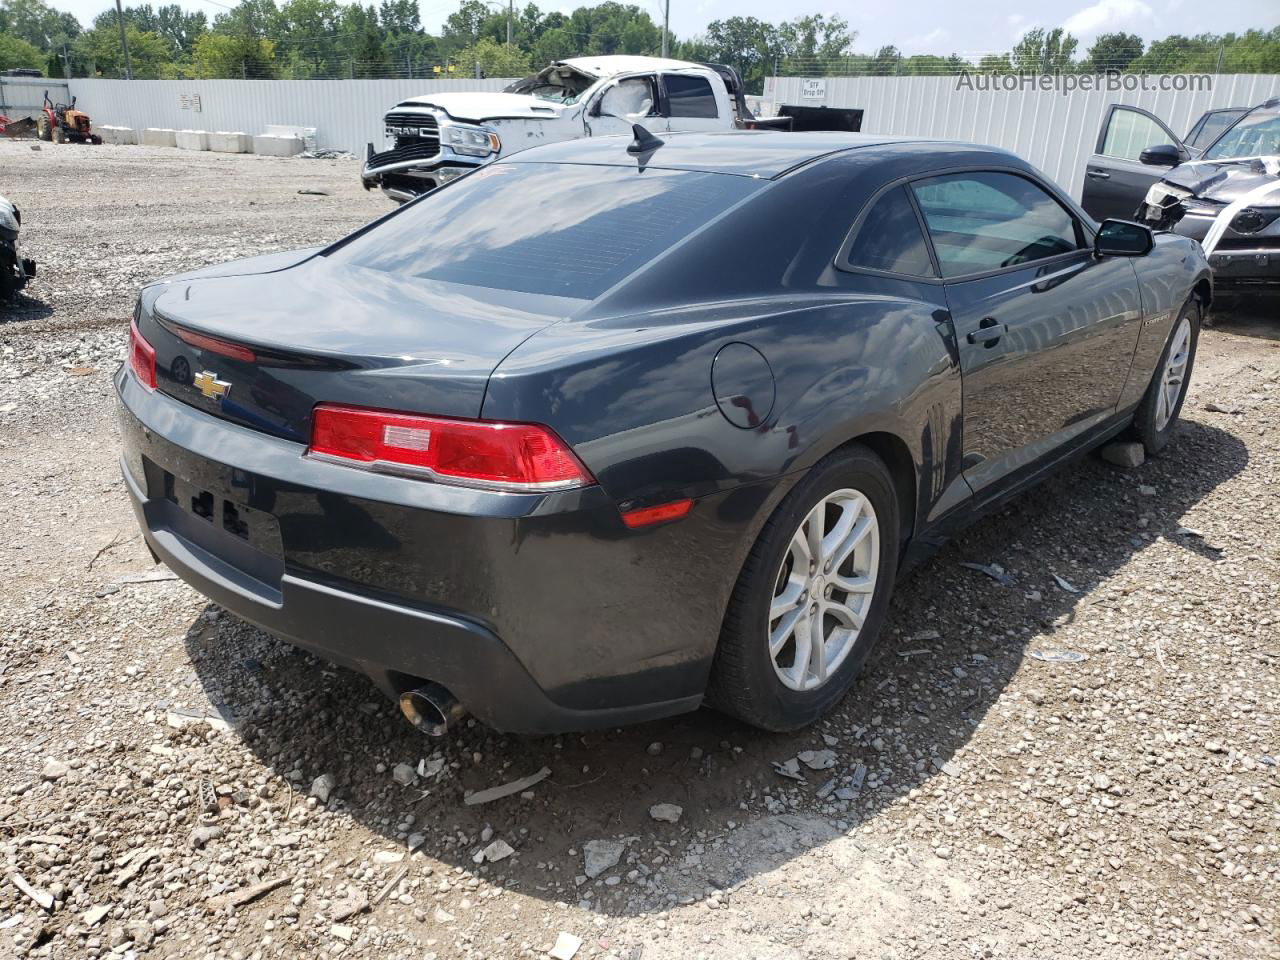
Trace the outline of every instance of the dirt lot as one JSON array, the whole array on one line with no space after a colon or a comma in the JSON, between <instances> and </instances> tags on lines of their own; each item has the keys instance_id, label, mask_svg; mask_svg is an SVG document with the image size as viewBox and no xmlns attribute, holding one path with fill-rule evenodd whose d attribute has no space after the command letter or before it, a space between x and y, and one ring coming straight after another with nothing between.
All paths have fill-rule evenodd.
<instances>
[{"instance_id":1,"label":"dirt lot","mask_svg":"<svg viewBox=\"0 0 1280 960\"><path fill-rule=\"evenodd\" d=\"M150 564L119 481L111 383L137 287L155 277L224 259L327 241L386 210L385 201L359 189L354 162L197 155L159 149L0 144L0 190L23 208L26 242L42 273L19 305L0 314L0 707L0 956L501 958L545 955L561 932L583 939L578 958L1242 958L1280 955L1280 318L1223 314L1204 335L1182 434L1167 457L1127 471L1087 458L970 531L900 586L884 643L855 691L821 727L793 736L764 735L707 712L644 727L540 740L503 737L469 724L445 743L418 736L364 679L325 665L249 628ZM463 796L547 767L551 775L521 795L470 807ZM800 764L805 783L779 777L771 764L804 753L821 771ZM1005 586L961 563L1000 564L1013 580ZM658 802L683 808L676 824L650 817Z\"/></svg>"}]
</instances>

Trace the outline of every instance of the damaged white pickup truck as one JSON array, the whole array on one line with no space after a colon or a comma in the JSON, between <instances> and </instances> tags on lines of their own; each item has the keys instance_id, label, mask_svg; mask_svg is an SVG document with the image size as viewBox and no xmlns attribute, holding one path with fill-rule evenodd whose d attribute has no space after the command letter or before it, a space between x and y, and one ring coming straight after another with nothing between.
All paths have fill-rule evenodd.
<instances>
[{"instance_id":1,"label":"damaged white pickup truck","mask_svg":"<svg viewBox=\"0 0 1280 960\"><path fill-rule=\"evenodd\" d=\"M653 132L728 130L740 125L765 126L771 122L752 118L744 103L734 71L681 61L637 56L598 56L559 61L499 93L479 92L441 93L412 98L395 105L383 118L388 148L376 153L371 142L361 176L366 190L378 186L390 197L402 203L495 159L538 144L591 136L631 134L635 123Z\"/></svg>"}]
</instances>

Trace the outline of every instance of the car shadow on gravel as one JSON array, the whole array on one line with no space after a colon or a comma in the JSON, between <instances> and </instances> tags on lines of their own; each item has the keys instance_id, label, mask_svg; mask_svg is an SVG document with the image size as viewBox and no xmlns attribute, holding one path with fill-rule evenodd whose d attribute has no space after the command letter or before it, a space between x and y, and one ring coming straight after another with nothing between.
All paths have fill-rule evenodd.
<instances>
[{"instance_id":1,"label":"car shadow on gravel","mask_svg":"<svg viewBox=\"0 0 1280 960\"><path fill-rule=\"evenodd\" d=\"M18 293L12 300L0 300L0 325L15 322L44 319L55 313L51 305L22 293Z\"/></svg>"},{"instance_id":2,"label":"car shadow on gravel","mask_svg":"<svg viewBox=\"0 0 1280 960\"><path fill-rule=\"evenodd\" d=\"M1018 670L1046 671L1046 679L1091 665L1028 658L1060 652L1054 634L1095 605L1120 605L1127 561L1163 538L1201 556L1216 557L1215 546L1194 534L1187 513L1248 463L1246 448L1237 436L1201 422L1187 422L1165 457L1126 471L1091 456L1077 461L973 527L899 583L880 648L851 692L830 717L809 729L785 736L753 730L709 710L630 728L542 738L498 735L471 721L444 740L428 740L412 729L364 677L321 662L210 606L185 635L188 654L211 702L234 720L234 733L273 774L270 802L299 807L314 778L330 773L337 781L329 807L400 850L409 834L423 834L422 853L449 867L547 901L591 901L591 909L614 915L642 913L699 897L775 867L882 813L895 799L959 768L993 769L994 758L961 751ZM582 882L584 842L625 838L623 861L597 878ZM551 774L527 793L476 806L464 805L464 794L531 775L546 766ZM779 776L772 764L823 748L833 751L835 766L817 772L800 765L803 783ZM433 757L447 761L443 773L402 785L391 777L396 764L416 765ZM475 863L486 826L517 851L499 863ZM684 812L676 825L652 820L648 809L656 803L678 804ZM965 566L999 564L1007 583ZM372 856L364 837L354 833L352 854ZM832 779L850 800L822 788ZM1073 646L1067 653L1099 654Z\"/></svg>"},{"instance_id":3,"label":"car shadow on gravel","mask_svg":"<svg viewBox=\"0 0 1280 960\"><path fill-rule=\"evenodd\" d=\"M1224 301L1222 306L1215 305L1212 319L1214 329L1228 333L1270 340L1280 340L1280 294L1266 294Z\"/></svg>"}]
</instances>

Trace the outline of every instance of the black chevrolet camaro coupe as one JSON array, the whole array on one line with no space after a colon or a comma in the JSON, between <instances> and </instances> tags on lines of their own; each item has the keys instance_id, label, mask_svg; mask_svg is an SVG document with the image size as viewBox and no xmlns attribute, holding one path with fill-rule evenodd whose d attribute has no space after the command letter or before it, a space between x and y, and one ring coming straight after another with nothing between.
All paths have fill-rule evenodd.
<instances>
[{"instance_id":1,"label":"black chevrolet camaro coupe","mask_svg":"<svg viewBox=\"0 0 1280 960\"><path fill-rule=\"evenodd\" d=\"M705 702L765 729L792 729L816 719L848 690L879 633L897 573L983 509L1036 481L1060 461L1127 430L1155 454L1169 442L1192 368L1200 319L1211 298L1209 269L1195 241L1112 220L1099 226L1022 159L991 148L863 135L746 133L670 136L665 143L606 138L551 145L516 154L423 197L326 248L250 259L170 279L143 289L132 326L129 359L118 375L126 482L150 549L195 588L234 613L318 655L367 673L420 729L439 734L466 711L502 731L537 733L630 722L691 710Z\"/></svg>"}]
</instances>

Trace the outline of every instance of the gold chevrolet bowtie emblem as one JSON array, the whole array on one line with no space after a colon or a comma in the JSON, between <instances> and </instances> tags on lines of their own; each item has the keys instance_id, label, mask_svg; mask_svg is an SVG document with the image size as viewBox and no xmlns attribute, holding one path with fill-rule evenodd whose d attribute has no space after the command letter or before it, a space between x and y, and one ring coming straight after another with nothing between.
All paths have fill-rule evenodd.
<instances>
[{"instance_id":1,"label":"gold chevrolet bowtie emblem","mask_svg":"<svg viewBox=\"0 0 1280 960\"><path fill-rule=\"evenodd\" d=\"M203 371L194 376L193 384L203 395L211 399L220 400L227 394L231 386L229 382L218 379L217 374L210 371Z\"/></svg>"}]
</instances>

